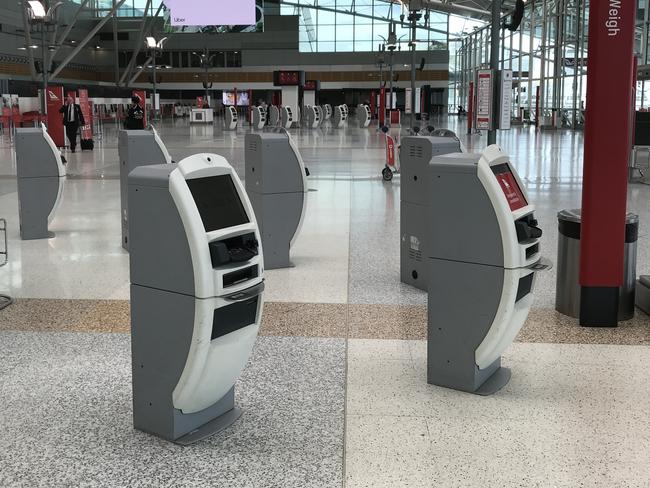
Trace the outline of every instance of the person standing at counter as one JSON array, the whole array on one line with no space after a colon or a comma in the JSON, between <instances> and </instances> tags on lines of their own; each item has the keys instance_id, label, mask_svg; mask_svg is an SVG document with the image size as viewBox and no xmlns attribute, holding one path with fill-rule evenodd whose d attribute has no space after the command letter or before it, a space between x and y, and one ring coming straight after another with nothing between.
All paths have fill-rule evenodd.
<instances>
[{"instance_id":1,"label":"person standing at counter","mask_svg":"<svg viewBox=\"0 0 650 488\"><path fill-rule=\"evenodd\" d=\"M77 134L80 126L84 126L85 122L84 117L79 104L74 103L74 98L69 95L66 100L66 104L58 110L63 114L63 124L64 124L71 151L74 153L77 145Z\"/></svg>"},{"instance_id":2,"label":"person standing at counter","mask_svg":"<svg viewBox=\"0 0 650 488\"><path fill-rule=\"evenodd\" d=\"M125 121L125 130L144 130L144 111L140 105L140 98L134 95L131 100L132 102L131 106L129 107Z\"/></svg>"}]
</instances>

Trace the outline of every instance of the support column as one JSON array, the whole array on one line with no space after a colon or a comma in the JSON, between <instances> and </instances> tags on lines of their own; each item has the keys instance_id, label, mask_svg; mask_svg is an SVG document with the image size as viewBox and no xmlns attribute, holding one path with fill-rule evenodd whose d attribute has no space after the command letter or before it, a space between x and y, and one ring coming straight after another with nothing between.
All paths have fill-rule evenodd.
<instances>
[{"instance_id":1,"label":"support column","mask_svg":"<svg viewBox=\"0 0 650 488\"><path fill-rule=\"evenodd\" d=\"M585 326L616 326L618 321L619 288L623 282L626 203L627 191L627 168L631 139L631 102L633 75L633 56L636 2L632 0L604 0L590 3L589 22L589 47L585 135L582 210L580 278L581 290L580 323Z\"/></svg>"},{"instance_id":2,"label":"support column","mask_svg":"<svg viewBox=\"0 0 650 488\"><path fill-rule=\"evenodd\" d=\"M497 78L497 72L499 69L499 48L501 28L501 0L493 0L492 4L491 33L491 39L490 68L493 72L493 87L492 120L492 130L488 130L488 145L495 144L497 131L497 119L496 115L497 109L500 106L499 93L496 82Z\"/></svg>"}]
</instances>

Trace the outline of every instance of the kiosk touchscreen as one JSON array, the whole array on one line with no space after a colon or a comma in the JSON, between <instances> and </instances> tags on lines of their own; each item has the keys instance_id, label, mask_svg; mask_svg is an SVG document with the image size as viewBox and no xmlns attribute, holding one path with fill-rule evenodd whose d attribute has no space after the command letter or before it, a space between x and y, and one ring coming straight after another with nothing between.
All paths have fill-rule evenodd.
<instances>
[{"instance_id":1,"label":"kiosk touchscreen","mask_svg":"<svg viewBox=\"0 0 650 488\"><path fill-rule=\"evenodd\" d=\"M300 232L306 211L308 186L306 177L307 173L303 160L290 135L285 130L281 133L266 132L246 135L245 152L246 189L258 220L264 251L265 269L274 269L292 266L290 259L290 250Z\"/></svg>"},{"instance_id":2,"label":"kiosk touchscreen","mask_svg":"<svg viewBox=\"0 0 650 488\"><path fill-rule=\"evenodd\" d=\"M241 415L234 402L234 385L250 356L260 325L263 297L263 258L255 215L242 184L234 170L223 157L211 154L197 154L174 164L137 167L129 176L131 298L133 399L134 427L180 444L192 443L228 426Z\"/></svg>"},{"instance_id":3,"label":"kiosk touchscreen","mask_svg":"<svg viewBox=\"0 0 650 488\"><path fill-rule=\"evenodd\" d=\"M280 123L281 116L279 107L275 105L271 105L269 108L268 113L269 125L274 127L279 125Z\"/></svg>"},{"instance_id":4,"label":"kiosk touchscreen","mask_svg":"<svg viewBox=\"0 0 650 488\"><path fill-rule=\"evenodd\" d=\"M258 130L263 129L266 124L267 118L267 112L264 107L260 106L253 107L252 115L253 113L253 127Z\"/></svg>"},{"instance_id":5,"label":"kiosk touchscreen","mask_svg":"<svg viewBox=\"0 0 650 488\"><path fill-rule=\"evenodd\" d=\"M508 156L497 145L491 145L480 155L458 153L434 157L430 165L429 178L429 242L428 251L429 273L428 308L428 383L484 395L496 392L510 380L510 370L501 367L501 354L515 338L527 317L532 303L536 273L550 265L540 255L540 238L542 234L534 217L534 209Z\"/></svg>"},{"instance_id":6,"label":"kiosk touchscreen","mask_svg":"<svg viewBox=\"0 0 650 488\"><path fill-rule=\"evenodd\" d=\"M128 214L128 175L134 169L140 166L166 164L172 163L172 159L166 147L160 138L155 128L151 126L149 130L120 130L118 137L118 151L120 163L120 186L121 208L122 246L125 250L129 251Z\"/></svg>"},{"instance_id":7,"label":"kiosk touchscreen","mask_svg":"<svg viewBox=\"0 0 650 488\"><path fill-rule=\"evenodd\" d=\"M285 129L290 129L292 126L294 121L292 108L289 106L281 106L281 127Z\"/></svg>"},{"instance_id":8,"label":"kiosk touchscreen","mask_svg":"<svg viewBox=\"0 0 650 488\"><path fill-rule=\"evenodd\" d=\"M235 106L227 106L225 112L225 129L231 131L236 130L238 123L238 114Z\"/></svg>"},{"instance_id":9,"label":"kiosk touchscreen","mask_svg":"<svg viewBox=\"0 0 650 488\"><path fill-rule=\"evenodd\" d=\"M55 235L48 231L48 226L52 221L61 201L65 181L66 169L62 162L60 151L48 133L45 124L35 128L17 128L15 140L18 200L19 207L20 237L25 240L51 238Z\"/></svg>"},{"instance_id":10,"label":"kiosk touchscreen","mask_svg":"<svg viewBox=\"0 0 650 488\"><path fill-rule=\"evenodd\" d=\"M459 140L446 137L422 137L410 136L402 138L400 154L401 169L400 198L400 281L425 291L428 289L428 271L429 265L427 261L428 227L428 205L429 181L428 177L429 166L433 158L440 155L462 152Z\"/></svg>"},{"instance_id":11,"label":"kiosk touchscreen","mask_svg":"<svg viewBox=\"0 0 650 488\"><path fill-rule=\"evenodd\" d=\"M360 128L366 128L370 125L371 121L371 114L370 107L364 104L360 104L357 108L357 121Z\"/></svg>"}]
</instances>

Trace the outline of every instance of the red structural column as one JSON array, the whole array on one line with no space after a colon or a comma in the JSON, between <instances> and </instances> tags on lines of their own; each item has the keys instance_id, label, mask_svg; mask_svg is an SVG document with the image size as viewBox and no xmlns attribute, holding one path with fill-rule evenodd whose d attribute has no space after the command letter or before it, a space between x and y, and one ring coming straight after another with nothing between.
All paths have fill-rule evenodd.
<instances>
[{"instance_id":1,"label":"red structural column","mask_svg":"<svg viewBox=\"0 0 650 488\"><path fill-rule=\"evenodd\" d=\"M636 0L599 0L590 2L589 23L589 45L584 150L584 175L583 179L580 277L581 291L580 324L588 326L617 326L619 287L623 284L625 228L627 185L627 167L631 141L631 102Z\"/></svg>"}]
</instances>

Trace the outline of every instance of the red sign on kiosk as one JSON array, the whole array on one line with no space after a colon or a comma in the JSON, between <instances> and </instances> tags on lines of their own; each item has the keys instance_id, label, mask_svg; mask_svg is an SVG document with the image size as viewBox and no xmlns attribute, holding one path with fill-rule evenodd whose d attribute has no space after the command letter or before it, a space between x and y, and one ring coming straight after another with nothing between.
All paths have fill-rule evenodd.
<instances>
[{"instance_id":1,"label":"red sign on kiosk","mask_svg":"<svg viewBox=\"0 0 650 488\"><path fill-rule=\"evenodd\" d=\"M491 168L509 204L511 211L514 211L522 208L528 205L528 204L519 185L507 162L499 165L493 166Z\"/></svg>"}]
</instances>

